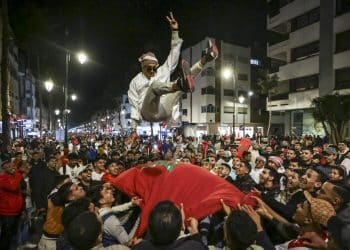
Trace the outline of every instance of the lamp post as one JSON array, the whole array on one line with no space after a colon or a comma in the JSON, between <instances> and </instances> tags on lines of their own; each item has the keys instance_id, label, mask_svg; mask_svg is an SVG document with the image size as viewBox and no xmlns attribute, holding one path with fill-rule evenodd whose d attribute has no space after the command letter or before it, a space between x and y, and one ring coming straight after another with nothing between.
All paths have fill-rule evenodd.
<instances>
[{"instance_id":1,"label":"lamp post","mask_svg":"<svg viewBox=\"0 0 350 250\"><path fill-rule=\"evenodd\" d=\"M242 109L243 111L243 137L245 137L245 114L244 109ZM242 95L238 97L239 103L242 104L244 103L245 99L246 98Z\"/></svg>"},{"instance_id":2,"label":"lamp post","mask_svg":"<svg viewBox=\"0 0 350 250\"><path fill-rule=\"evenodd\" d=\"M51 97L50 91L51 92L54 86L54 84L52 80L50 79L44 82L45 89L48 91L49 94L48 95L49 108L48 106L48 130L50 131L52 130L51 115L51 106L52 102Z\"/></svg>"},{"instance_id":3,"label":"lamp post","mask_svg":"<svg viewBox=\"0 0 350 250\"><path fill-rule=\"evenodd\" d=\"M65 76L64 95L64 110L63 115L65 127L64 134L64 144L65 148L68 148L68 115L70 111L68 113L68 83L69 71L69 67L70 57L71 55L67 49L66 53L65 68ZM79 52L76 56L80 64L82 64L86 63L88 59L87 55L83 52ZM71 97L74 102L77 98L76 95L72 95Z\"/></svg>"},{"instance_id":4,"label":"lamp post","mask_svg":"<svg viewBox=\"0 0 350 250\"><path fill-rule=\"evenodd\" d=\"M232 126L232 132L234 139L235 137L235 131L236 113L236 105L237 91L235 77L234 71L233 67L225 67L222 72L222 76L227 80L231 78L232 78L233 86L233 109Z\"/></svg>"}]
</instances>

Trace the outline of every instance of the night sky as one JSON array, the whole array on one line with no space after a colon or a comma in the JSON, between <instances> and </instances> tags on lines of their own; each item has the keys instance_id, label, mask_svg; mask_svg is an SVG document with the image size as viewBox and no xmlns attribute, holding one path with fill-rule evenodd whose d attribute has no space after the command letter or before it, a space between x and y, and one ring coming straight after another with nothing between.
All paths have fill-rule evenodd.
<instances>
[{"instance_id":1,"label":"night sky","mask_svg":"<svg viewBox=\"0 0 350 250\"><path fill-rule=\"evenodd\" d=\"M146 51L154 52L162 64L168 53L170 46L170 27L165 17L171 10L179 24L180 34L184 41L183 48L193 45L208 35L217 39L248 46L252 45L254 41L265 42L267 35L265 30L266 24L266 5L265 0L192 0L162 0L144 1L128 0L124 1L110 0L76 0L72 1L64 0L9 0L9 15L18 45L30 51L27 66L37 73L36 56L40 55L40 71L42 79L51 77L57 85L53 92L54 106L59 108L63 106L63 98L62 87L64 82L65 56L65 48L73 52L82 49L88 53L91 60L88 64L82 66L72 59L69 68L69 91L77 93L79 101L72 106L72 122L76 124L89 119L94 112L117 106L113 98L126 93L130 80L140 71L137 58ZM65 36L65 29L69 30L69 36Z\"/></svg>"}]
</instances>

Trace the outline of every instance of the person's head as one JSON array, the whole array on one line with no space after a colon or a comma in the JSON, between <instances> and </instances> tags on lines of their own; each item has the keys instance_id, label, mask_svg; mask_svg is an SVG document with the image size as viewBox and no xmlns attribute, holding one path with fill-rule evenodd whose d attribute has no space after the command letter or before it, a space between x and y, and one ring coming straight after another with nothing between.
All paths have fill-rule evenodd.
<instances>
[{"instance_id":1,"label":"person's head","mask_svg":"<svg viewBox=\"0 0 350 250\"><path fill-rule=\"evenodd\" d=\"M255 242L258 234L256 224L246 212L239 210L233 210L227 218L224 225L224 235L225 233L227 247L231 250L246 249Z\"/></svg>"},{"instance_id":2,"label":"person's head","mask_svg":"<svg viewBox=\"0 0 350 250\"><path fill-rule=\"evenodd\" d=\"M92 168L90 167L86 167L80 172L79 176L80 180L84 183L90 183L92 179Z\"/></svg>"},{"instance_id":3,"label":"person's head","mask_svg":"<svg viewBox=\"0 0 350 250\"><path fill-rule=\"evenodd\" d=\"M76 183L68 182L64 184L63 184L57 191L63 204L65 204L79 199L85 197L86 194L82 187L78 186Z\"/></svg>"},{"instance_id":4,"label":"person's head","mask_svg":"<svg viewBox=\"0 0 350 250\"><path fill-rule=\"evenodd\" d=\"M215 166L216 162L216 158L213 156L209 156L208 159L210 164L212 168Z\"/></svg>"},{"instance_id":5,"label":"person's head","mask_svg":"<svg viewBox=\"0 0 350 250\"><path fill-rule=\"evenodd\" d=\"M344 182L345 184L345 180L347 176L346 172L346 168L342 165L336 165L331 167L329 175L329 180L332 182Z\"/></svg>"},{"instance_id":6,"label":"person's head","mask_svg":"<svg viewBox=\"0 0 350 250\"><path fill-rule=\"evenodd\" d=\"M280 157L276 156L270 156L268 159L268 165L269 167L274 169L277 170L281 167L282 167L283 161Z\"/></svg>"},{"instance_id":7,"label":"person's head","mask_svg":"<svg viewBox=\"0 0 350 250\"><path fill-rule=\"evenodd\" d=\"M105 169L104 167L105 163L105 159L100 157L97 157L94 162L93 165L94 163L94 167L96 171L104 171Z\"/></svg>"},{"instance_id":8,"label":"person's head","mask_svg":"<svg viewBox=\"0 0 350 250\"><path fill-rule=\"evenodd\" d=\"M295 151L300 151L302 147L302 144L300 142L296 142L295 141L294 146Z\"/></svg>"},{"instance_id":9,"label":"person's head","mask_svg":"<svg viewBox=\"0 0 350 250\"><path fill-rule=\"evenodd\" d=\"M107 186L102 185L97 187L96 188L92 195L92 201L96 207L111 207L115 201L114 190L110 188Z\"/></svg>"},{"instance_id":10,"label":"person's head","mask_svg":"<svg viewBox=\"0 0 350 250\"><path fill-rule=\"evenodd\" d=\"M31 155L31 159L35 162L39 161L40 159L40 152L38 151L33 151Z\"/></svg>"},{"instance_id":11,"label":"person's head","mask_svg":"<svg viewBox=\"0 0 350 250\"><path fill-rule=\"evenodd\" d=\"M245 161L250 162L252 157L252 156L251 152L247 151L244 151L242 154L242 159Z\"/></svg>"},{"instance_id":12,"label":"person's head","mask_svg":"<svg viewBox=\"0 0 350 250\"><path fill-rule=\"evenodd\" d=\"M312 197L310 193L304 190L304 194L307 200L302 203L298 204L297 209L294 215L293 214L293 219L301 226L311 226L316 231L320 232L323 228L327 226L327 223L330 218L335 215L335 211L332 205L328 202L324 200Z\"/></svg>"},{"instance_id":13,"label":"person's head","mask_svg":"<svg viewBox=\"0 0 350 250\"><path fill-rule=\"evenodd\" d=\"M331 165L334 165L337 158L337 152L335 148L333 147L327 147L323 152L323 156L326 158L326 162Z\"/></svg>"},{"instance_id":14,"label":"person's head","mask_svg":"<svg viewBox=\"0 0 350 250\"><path fill-rule=\"evenodd\" d=\"M286 154L286 158L288 161L292 161L291 160L296 158L297 154L296 156L296 153L294 149L288 149L287 153Z\"/></svg>"},{"instance_id":15,"label":"person's head","mask_svg":"<svg viewBox=\"0 0 350 250\"><path fill-rule=\"evenodd\" d=\"M201 162L203 158L203 154L200 152L198 152L195 157L196 158L196 162Z\"/></svg>"},{"instance_id":16,"label":"person's head","mask_svg":"<svg viewBox=\"0 0 350 250\"><path fill-rule=\"evenodd\" d=\"M78 161L79 157L78 154L74 153L70 153L68 156L68 161L69 159L68 163L69 167L74 168L78 165Z\"/></svg>"},{"instance_id":17,"label":"person's head","mask_svg":"<svg viewBox=\"0 0 350 250\"><path fill-rule=\"evenodd\" d=\"M289 169L293 170L296 169L301 169L300 162L298 159L295 158L293 159L289 162Z\"/></svg>"},{"instance_id":18,"label":"person's head","mask_svg":"<svg viewBox=\"0 0 350 250\"><path fill-rule=\"evenodd\" d=\"M303 148L301 152L301 158L305 163L309 163L312 162L313 156L313 150L309 148Z\"/></svg>"},{"instance_id":19,"label":"person's head","mask_svg":"<svg viewBox=\"0 0 350 250\"><path fill-rule=\"evenodd\" d=\"M223 178L227 178L225 177L229 176L230 172L231 172L231 168L229 164L225 163L222 163L220 167L219 168L218 175Z\"/></svg>"},{"instance_id":20,"label":"person's head","mask_svg":"<svg viewBox=\"0 0 350 250\"><path fill-rule=\"evenodd\" d=\"M9 160L2 162L1 165L1 169L4 174L13 175L16 173L16 168L14 164Z\"/></svg>"},{"instance_id":21,"label":"person's head","mask_svg":"<svg viewBox=\"0 0 350 250\"><path fill-rule=\"evenodd\" d=\"M201 162L201 167L207 169L209 172L211 170L211 166L208 159L206 158L207 159L203 159Z\"/></svg>"},{"instance_id":22,"label":"person's head","mask_svg":"<svg viewBox=\"0 0 350 250\"><path fill-rule=\"evenodd\" d=\"M266 167L266 169L265 167L261 173L260 172L259 179L259 184L263 185L266 188L270 188L277 184L278 182L278 174L276 170L272 168Z\"/></svg>"},{"instance_id":23,"label":"person's head","mask_svg":"<svg viewBox=\"0 0 350 250\"><path fill-rule=\"evenodd\" d=\"M343 206L346 203L350 201L350 191L340 186L335 185L330 182L325 182L317 192L317 198L325 200L332 204L332 205L336 210Z\"/></svg>"},{"instance_id":24,"label":"person's head","mask_svg":"<svg viewBox=\"0 0 350 250\"><path fill-rule=\"evenodd\" d=\"M190 164L191 164L191 160L188 156L184 156L181 160L181 163Z\"/></svg>"},{"instance_id":25,"label":"person's head","mask_svg":"<svg viewBox=\"0 0 350 250\"><path fill-rule=\"evenodd\" d=\"M256 156L255 165L255 169L260 169L264 168L264 167L266 163L266 158L262 156L258 156L257 158Z\"/></svg>"},{"instance_id":26,"label":"person's head","mask_svg":"<svg viewBox=\"0 0 350 250\"><path fill-rule=\"evenodd\" d=\"M68 239L74 249L79 250L84 250L93 248L95 245L99 244L102 240L102 224L100 220L94 212L87 211L80 214L72 220L67 230Z\"/></svg>"},{"instance_id":27,"label":"person's head","mask_svg":"<svg viewBox=\"0 0 350 250\"><path fill-rule=\"evenodd\" d=\"M121 172L125 170L125 168L123 164L123 162L119 161L108 161L107 163L106 161L105 167L109 173L113 176L118 176Z\"/></svg>"},{"instance_id":28,"label":"person's head","mask_svg":"<svg viewBox=\"0 0 350 250\"><path fill-rule=\"evenodd\" d=\"M155 76L158 66L159 66L158 61L154 53L150 52L148 52L144 54L138 59L141 65L141 69L143 74L149 79Z\"/></svg>"},{"instance_id":29,"label":"person's head","mask_svg":"<svg viewBox=\"0 0 350 250\"><path fill-rule=\"evenodd\" d=\"M166 161L170 161L173 160L173 155L172 151L168 150L165 154L164 158Z\"/></svg>"},{"instance_id":30,"label":"person's head","mask_svg":"<svg viewBox=\"0 0 350 250\"><path fill-rule=\"evenodd\" d=\"M295 170L288 171L287 180L287 188L289 192L293 192L299 189L300 187L300 181L303 174L302 170L297 169Z\"/></svg>"},{"instance_id":31,"label":"person's head","mask_svg":"<svg viewBox=\"0 0 350 250\"><path fill-rule=\"evenodd\" d=\"M304 190L309 192L313 192L317 190L321 187L322 183L322 172L321 174L319 170L318 172L316 168L308 168L306 172L302 177L300 183L300 187Z\"/></svg>"},{"instance_id":32,"label":"person's head","mask_svg":"<svg viewBox=\"0 0 350 250\"><path fill-rule=\"evenodd\" d=\"M148 222L149 230L152 242L156 245L165 245L173 242L176 240L180 233L182 225L182 217L179 209L170 201L161 201L154 207L150 214Z\"/></svg>"},{"instance_id":33,"label":"person's head","mask_svg":"<svg viewBox=\"0 0 350 250\"><path fill-rule=\"evenodd\" d=\"M47 161L47 167L52 170L56 170L57 164L57 159L52 155L51 157L50 155Z\"/></svg>"},{"instance_id":34,"label":"person's head","mask_svg":"<svg viewBox=\"0 0 350 250\"><path fill-rule=\"evenodd\" d=\"M265 147L265 151L267 154L271 154L273 152L273 148L271 146L267 146Z\"/></svg>"},{"instance_id":35,"label":"person's head","mask_svg":"<svg viewBox=\"0 0 350 250\"><path fill-rule=\"evenodd\" d=\"M238 177L242 177L248 175L250 173L251 169L250 164L248 163L249 162L243 161L241 162L235 166L236 168L236 174Z\"/></svg>"},{"instance_id":36,"label":"person's head","mask_svg":"<svg viewBox=\"0 0 350 250\"><path fill-rule=\"evenodd\" d=\"M341 141L337 143L339 144L337 145L340 152L342 152L346 150L347 146L345 141Z\"/></svg>"}]
</instances>

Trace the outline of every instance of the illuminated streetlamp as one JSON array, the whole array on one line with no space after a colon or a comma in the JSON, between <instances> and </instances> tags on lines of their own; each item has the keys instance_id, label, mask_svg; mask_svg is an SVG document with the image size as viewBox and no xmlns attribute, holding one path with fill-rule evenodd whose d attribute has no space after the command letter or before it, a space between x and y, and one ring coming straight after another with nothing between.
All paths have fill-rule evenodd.
<instances>
[{"instance_id":1,"label":"illuminated streetlamp","mask_svg":"<svg viewBox=\"0 0 350 250\"><path fill-rule=\"evenodd\" d=\"M77 95L76 94L72 94L71 96L71 100L74 101L78 100L77 99Z\"/></svg>"},{"instance_id":2,"label":"illuminated streetlamp","mask_svg":"<svg viewBox=\"0 0 350 250\"><path fill-rule=\"evenodd\" d=\"M233 109L232 126L232 133L234 136L235 138L235 129L236 111L236 103L237 93L235 77L234 71L233 67L225 67L222 71L222 77L227 80L228 80L231 78L232 78L233 86Z\"/></svg>"},{"instance_id":3,"label":"illuminated streetlamp","mask_svg":"<svg viewBox=\"0 0 350 250\"><path fill-rule=\"evenodd\" d=\"M79 52L77 55L77 58L80 64L82 64L86 63L88 59L87 55L83 52Z\"/></svg>"}]
</instances>

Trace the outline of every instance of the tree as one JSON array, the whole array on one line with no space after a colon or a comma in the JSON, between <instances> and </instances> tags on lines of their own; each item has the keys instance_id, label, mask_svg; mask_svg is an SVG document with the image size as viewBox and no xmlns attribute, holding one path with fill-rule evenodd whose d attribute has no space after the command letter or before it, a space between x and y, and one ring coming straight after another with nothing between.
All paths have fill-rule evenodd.
<instances>
[{"instance_id":1,"label":"tree","mask_svg":"<svg viewBox=\"0 0 350 250\"><path fill-rule=\"evenodd\" d=\"M8 72L9 64L9 50L10 34L8 14L7 0L2 0L1 12L2 20L2 44L1 67L1 93L2 129L3 149L6 149L8 145L10 145L10 101L9 84L10 86L9 77L9 70Z\"/></svg>"},{"instance_id":2,"label":"tree","mask_svg":"<svg viewBox=\"0 0 350 250\"><path fill-rule=\"evenodd\" d=\"M313 116L315 120L322 122L326 132L326 134L330 136L330 141L335 144L336 144L340 141L344 140L347 132L347 126L350 120L350 114L349 110L350 106L350 94L344 95L340 95L338 93L334 94L318 97L313 99L312 103L313 109ZM328 125L330 130L329 131L326 125Z\"/></svg>"},{"instance_id":3,"label":"tree","mask_svg":"<svg viewBox=\"0 0 350 250\"><path fill-rule=\"evenodd\" d=\"M271 95L277 93L278 80L278 76L275 74L271 75L267 72L269 71L262 71L261 73L257 83L259 87L261 94L267 95L267 104L271 99ZM267 132L267 136L269 136L271 124L272 112L273 111L269 110L269 115Z\"/></svg>"}]
</instances>

